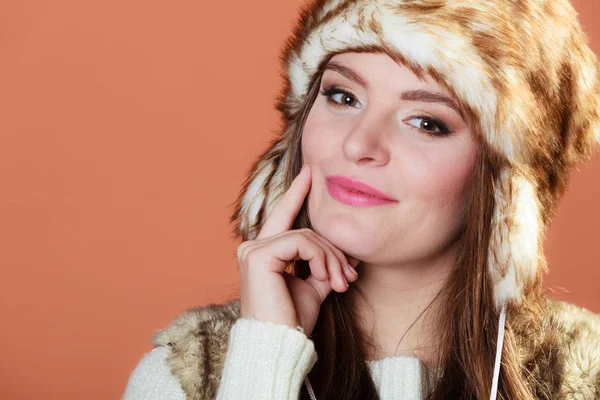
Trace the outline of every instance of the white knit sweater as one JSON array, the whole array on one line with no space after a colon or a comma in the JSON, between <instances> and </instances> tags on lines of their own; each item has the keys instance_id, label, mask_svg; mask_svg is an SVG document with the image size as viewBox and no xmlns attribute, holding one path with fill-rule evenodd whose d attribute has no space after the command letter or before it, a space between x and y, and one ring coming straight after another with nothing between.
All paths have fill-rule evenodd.
<instances>
[{"instance_id":1,"label":"white knit sweater","mask_svg":"<svg viewBox=\"0 0 600 400\"><path fill-rule=\"evenodd\" d=\"M239 318L230 330L229 345L216 400L250 399L297 400L305 377L313 366L317 359L314 344L304 333L286 325L262 321L251 318ZM367 361L378 392L382 400L421 399L434 383L425 381L425 366L418 358L407 356L392 356L381 360ZM122 400L185 400L186 398L177 378L171 374L166 362L169 349L161 346L156 348L145 354L131 375Z\"/></svg>"}]
</instances>

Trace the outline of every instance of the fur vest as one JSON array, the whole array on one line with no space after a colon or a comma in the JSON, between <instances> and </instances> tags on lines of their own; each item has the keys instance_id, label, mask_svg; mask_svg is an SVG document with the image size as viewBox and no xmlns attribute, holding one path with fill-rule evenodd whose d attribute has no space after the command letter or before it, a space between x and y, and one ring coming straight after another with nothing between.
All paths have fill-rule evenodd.
<instances>
[{"instance_id":1,"label":"fur vest","mask_svg":"<svg viewBox=\"0 0 600 400\"><path fill-rule=\"evenodd\" d=\"M600 316L592 312L569 303L546 298L544 316L540 327L533 329L524 316L512 316L511 325L515 334L519 358L529 385L540 399L566 400L600 400ZM169 326L156 332L152 339L153 346L168 346L171 350L167 359L170 370L179 380L188 400L213 400L216 396L228 348L229 332L240 315L240 299L234 299L222 304L212 304L187 310L172 321Z\"/></svg>"}]
</instances>

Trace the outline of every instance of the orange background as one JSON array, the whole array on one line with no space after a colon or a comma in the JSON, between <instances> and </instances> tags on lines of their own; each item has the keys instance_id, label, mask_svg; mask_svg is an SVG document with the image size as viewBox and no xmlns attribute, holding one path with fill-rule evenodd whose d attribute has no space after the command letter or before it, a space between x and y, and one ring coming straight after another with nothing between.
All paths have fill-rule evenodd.
<instances>
[{"instance_id":1,"label":"orange background","mask_svg":"<svg viewBox=\"0 0 600 400\"><path fill-rule=\"evenodd\" d=\"M105 0L101 1L62 0L2 2L0 16L0 185L1 328L0 399L119 399L129 376L143 354L151 349L149 336L187 308L228 299L239 289L234 243L230 237L229 213L250 164L266 146L279 126L274 104L281 83L278 56L302 2L274 0L255 2ZM546 281L557 297L600 312L600 249L598 245L600 156L575 173L546 245L551 271ZM596 54L600 54L599 1L574 1Z\"/></svg>"}]
</instances>

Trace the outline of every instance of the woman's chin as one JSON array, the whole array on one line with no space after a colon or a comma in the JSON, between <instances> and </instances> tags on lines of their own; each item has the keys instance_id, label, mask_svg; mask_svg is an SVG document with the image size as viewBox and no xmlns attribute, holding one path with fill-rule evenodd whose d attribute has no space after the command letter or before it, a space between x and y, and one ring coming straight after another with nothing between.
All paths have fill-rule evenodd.
<instances>
[{"instance_id":1,"label":"woman's chin","mask_svg":"<svg viewBox=\"0 0 600 400\"><path fill-rule=\"evenodd\" d=\"M316 224L312 223L315 232L322 236L330 242L337 248L346 254L359 259L362 257L368 257L369 254L373 254L376 250L372 248L371 240L374 236L369 234L370 230L357 226L356 220L346 220L342 221L338 220L326 220Z\"/></svg>"}]
</instances>

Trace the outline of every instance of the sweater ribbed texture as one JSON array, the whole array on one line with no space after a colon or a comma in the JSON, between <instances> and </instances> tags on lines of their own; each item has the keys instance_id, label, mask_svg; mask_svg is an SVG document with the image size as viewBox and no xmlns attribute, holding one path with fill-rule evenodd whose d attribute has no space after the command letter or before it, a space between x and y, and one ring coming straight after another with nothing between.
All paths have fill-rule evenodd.
<instances>
[{"instance_id":1,"label":"sweater ribbed texture","mask_svg":"<svg viewBox=\"0 0 600 400\"><path fill-rule=\"evenodd\" d=\"M314 349L314 343L303 333L289 326L259 320L250 317L237 319L230 332L228 349L217 395L217 400L247 399L288 400L297 400L305 377L317 361L317 355ZM434 380L426 381L424 364L416 357L404 356L392 356L381 360L367 361L376 387L381 400L420 399L433 387ZM147 353L132 373L122 400L186 400L185 395L176 377L172 376L166 362L169 349L158 347Z\"/></svg>"},{"instance_id":2,"label":"sweater ribbed texture","mask_svg":"<svg viewBox=\"0 0 600 400\"><path fill-rule=\"evenodd\" d=\"M230 333L230 338L234 338L229 345L221 380L222 380L217 396L217 400L239 400L242 393L244 398L255 399L297 399L304 377L317 361L314 343L303 333L286 325L262 321L251 318L241 318L236 321Z\"/></svg>"}]
</instances>

